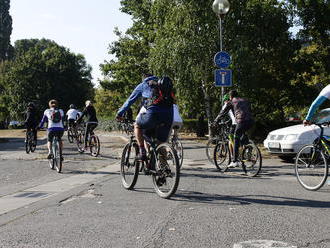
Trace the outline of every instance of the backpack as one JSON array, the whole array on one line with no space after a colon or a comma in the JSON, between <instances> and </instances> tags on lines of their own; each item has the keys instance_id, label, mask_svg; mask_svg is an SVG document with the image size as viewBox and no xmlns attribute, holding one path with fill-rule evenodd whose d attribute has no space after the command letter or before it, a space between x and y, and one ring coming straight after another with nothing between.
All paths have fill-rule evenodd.
<instances>
[{"instance_id":1,"label":"backpack","mask_svg":"<svg viewBox=\"0 0 330 248\"><path fill-rule=\"evenodd\" d=\"M155 85L152 86L152 91L151 104L149 105L158 105L166 107L170 107L173 105L174 101L173 85L172 81L169 77L165 77L160 80L159 79L159 84Z\"/></svg>"},{"instance_id":2,"label":"backpack","mask_svg":"<svg viewBox=\"0 0 330 248\"><path fill-rule=\"evenodd\" d=\"M232 103L234 107L234 112L235 118L237 121L238 122L247 121L252 119L252 115L251 111L250 104L246 99L240 98L234 98L232 101Z\"/></svg>"},{"instance_id":3,"label":"backpack","mask_svg":"<svg viewBox=\"0 0 330 248\"><path fill-rule=\"evenodd\" d=\"M60 110L56 109L52 110L51 111L51 119L53 123L58 123L62 120L62 116Z\"/></svg>"}]
</instances>

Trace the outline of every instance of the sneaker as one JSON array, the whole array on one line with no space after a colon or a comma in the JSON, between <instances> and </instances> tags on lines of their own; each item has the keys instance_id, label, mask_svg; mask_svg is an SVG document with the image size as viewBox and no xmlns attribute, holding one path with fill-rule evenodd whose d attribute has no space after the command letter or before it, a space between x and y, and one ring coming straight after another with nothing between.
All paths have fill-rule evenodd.
<instances>
[{"instance_id":1,"label":"sneaker","mask_svg":"<svg viewBox=\"0 0 330 248\"><path fill-rule=\"evenodd\" d=\"M47 159L52 159L53 158L53 154L51 153L50 152L47 156Z\"/></svg>"},{"instance_id":2,"label":"sneaker","mask_svg":"<svg viewBox=\"0 0 330 248\"><path fill-rule=\"evenodd\" d=\"M228 168L234 168L239 166L239 162L235 161L237 162L231 162L228 166Z\"/></svg>"}]
</instances>

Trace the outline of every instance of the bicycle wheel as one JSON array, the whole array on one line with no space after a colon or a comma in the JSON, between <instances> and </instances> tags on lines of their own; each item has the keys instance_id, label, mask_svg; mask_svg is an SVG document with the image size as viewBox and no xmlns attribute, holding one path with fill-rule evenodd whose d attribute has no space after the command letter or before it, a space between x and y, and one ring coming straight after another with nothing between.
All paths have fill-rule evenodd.
<instances>
[{"instance_id":1,"label":"bicycle wheel","mask_svg":"<svg viewBox=\"0 0 330 248\"><path fill-rule=\"evenodd\" d=\"M126 144L122 153L121 162L121 176L122 184L124 188L129 190L133 189L137 181L137 180L139 173L139 162L135 159L138 154L139 150L137 143L133 142L134 143L130 143Z\"/></svg>"},{"instance_id":2,"label":"bicycle wheel","mask_svg":"<svg viewBox=\"0 0 330 248\"><path fill-rule=\"evenodd\" d=\"M89 143L90 151L92 156L97 157L99 155L100 149L100 142L98 136L97 137L94 133L93 135L91 135L89 139Z\"/></svg>"},{"instance_id":3,"label":"bicycle wheel","mask_svg":"<svg viewBox=\"0 0 330 248\"><path fill-rule=\"evenodd\" d=\"M31 142L32 137L31 132L29 132L26 134L25 147L26 153L29 154L31 150L30 142Z\"/></svg>"},{"instance_id":4,"label":"bicycle wheel","mask_svg":"<svg viewBox=\"0 0 330 248\"><path fill-rule=\"evenodd\" d=\"M73 132L71 127L69 127L67 131L67 135L69 143L73 143L74 139L74 137Z\"/></svg>"},{"instance_id":5,"label":"bicycle wheel","mask_svg":"<svg viewBox=\"0 0 330 248\"><path fill-rule=\"evenodd\" d=\"M241 159L243 170L246 174L247 176L254 177L258 175L261 170L262 164L262 158L261 153L258 147L251 141L250 140L250 144L244 145L241 156L242 156Z\"/></svg>"},{"instance_id":6,"label":"bicycle wheel","mask_svg":"<svg viewBox=\"0 0 330 248\"><path fill-rule=\"evenodd\" d=\"M179 165L181 169L183 162L183 146L181 142L178 137L174 136L172 136L171 143L174 149L176 150L179 161Z\"/></svg>"},{"instance_id":7,"label":"bicycle wheel","mask_svg":"<svg viewBox=\"0 0 330 248\"><path fill-rule=\"evenodd\" d=\"M213 164L214 164L214 160L213 157L214 153L214 149L218 142L218 138L212 138L211 140L210 138L206 146L206 155L209 161Z\"/></svg>"},{"instance_id":8,"label":"bicycle wheel","mask_svg":"<svg viewBox=\"0 0 330 248\"><path fill-rule=\"evenodd\" d=\"M154 188L156 192L160 197L164 198L168 198L172 196L176 192L179 182L180 175L180 171L179 160L176 152L172 146L165 143L158 146L153 156L156 156L156 159L152 161L154 161L154 168L156 172L152 174Z\"/></svg>"},{"instance_id":9,"label":"bicycle wheel","mask_svg":"<svg viewBox=\"0 0 330 248\"><path fill-rule=\"evenodd\" d=\"M62 169L62 163L61 156L62 154L59 142L57 139L54 141L53 142L53 155L54 165L58 173L60 173Z\"/></svg>"},{"instance_id":10,"label":"bicycle wheel","mask_svg":"<svg viewBox=\"0 0 330 248\"><path fill-rule=\"evenodd\" d=\"M77 148L79 153L84 153L84 136L83 132L79 131L77 134L76 140Z\"/></svg>"},{"instance_id":11,"label":"bicycle wheel","mask_svg":"<svg viewBox=\"0 0 330 248\"><path fill-rule=\"evenodd\" d=\"M327 160L322 150L321 150L313 145L308 145L301 148L296 157L295 164L295 171L298 182L302 185L305 189L314 191L319 189L323 186L327 179L328 173L328 167Z\"/></svg>"},{"instance_id":12,"label":"bicycle wheel","mask_svg":"<svg viewBox=\"0 0 330 248\"><path fill-rule=\"evenodd\" d=\"M228 166L231 160L230 159L230 153L229 149L228 144L227 142L219 142L216 146L214 150L214 163L218 170L224 172L225 172L228 170Z\"/></svg>"}]
</instances>

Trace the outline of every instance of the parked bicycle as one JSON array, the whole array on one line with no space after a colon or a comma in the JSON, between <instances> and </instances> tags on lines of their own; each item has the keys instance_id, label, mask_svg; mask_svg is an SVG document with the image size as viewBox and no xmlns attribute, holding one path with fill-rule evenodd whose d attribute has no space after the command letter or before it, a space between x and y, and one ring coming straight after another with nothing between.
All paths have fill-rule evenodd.
<instances>
[{"instance_id":1,"label":"parked bicycle","mask_svg":"<svg viewBox=\"0 0 330 248\"><path fill-rule=\"evenodd\" d=\"M252 177L257 176L261 170L262 164L262 158L261 153L259 149L252 140L248 138L247 134L243 134L241 141L241 145L239 151L238 161L246 175ZM225 133L226 137L224 141L220 141L216 146L214 150L214 162L216 166L219 170L224 172L228 171L228 167L233 157L234 143L233 139L233 135L229 132Z\"/></svg>"},{"instance_id":2,"label":"parked bicycle","mask_svg":"<svg viewBox=\"0 0 330 248\"><path fill-rule=\"evenodd\" d=\"M59 140L57 136L55 136L52 141L51 146L52 152L52 156L49 160L48 158L50 168L54 170L55 168L59 174L62 170L62 164L63 162L61 158L62 158L62 150L60 146Z\"/></svg>"},{"instance_id":3,"label":"parked bicycle","mask_svg":"<svg viewBox=\"0 0 330 248\"><path fill-rule=\"evenodd\" d=\"M166 143L158 144L156 138L145 137L146 142L150 145L147 154L147 160L143 161L136 159L139 152L139 148L133 132L134 128L132 123L126 123L127 125L122 127L126 128L126 132L130 135L130 139L123 149L121 160L121 174L122 184L125 189L132 190L136 183L140 172L144 171L146 175L151 175L152 177L153 185L156 192L161 198L170 198L176 191L179 183L180 173L180 169L179 160L175 149L170 144Z\"/></svg>"},{"instance_id":4,"label":"parked bicycle","mask_svg":"<svg viewBox=\"0 0 330 248\"><path fill-rule=\"evenodd\" d=\"M178 136L178 131L179 127L178 126L174 126L172 130L172 133L170 139L169 138L170 143L173 147L176 150L179 161L180 168L182 167L184 154L183 150L183 146L181 141L180 140Z\"/></svg>"},{"instance_id":5,"label":"parked bicycle","mask_svg":"<svg viewBox=\"0 0 330 248\"><path fill-rule=\"evenodd\" d=\"M326 125L330 126L330 122L326 122L318 124L313 123L320 128L320 132L319 137L315 140L313 144L307 145L301 148L297 154L295 160L295 172L297 179L301 186L308 190L316 191L322 187L327 180L328 174L328 162L330 158L330 137L325 135L324 134L324 127L322 127Z\"/></svg>"},{"instance_id":6,"label":"parked bicycle","mask_svg":"<svg viewBox=\"0 0 330 248\"><path fill-rule=\"evenodd\" d=\"M31 129L26 131L25 147L26 153L34 152L36 148L36 143L35 134L33 130Z\"/></svg>"},{"instance_id":7,"label":"parked bicycle","mask_svg":"<svg viewBox=\"0 0 330 248\"><path fill-rule=\"evenodd\" d=\"M100 142L98 136L93 132L95 131L90 132L86 132L87 129L88 131L88 125L98 124L96 123L98 122L86 122L84 128L84 125L79 125L77 128L77 136L76 141L78 150L80 153L84 153L85 152L85 148L89 148L89 150L92 156L96 157L99 155L100 149ZM87 135L87 142L85 145L85 135Z\"/></svg>"}]
</instances>

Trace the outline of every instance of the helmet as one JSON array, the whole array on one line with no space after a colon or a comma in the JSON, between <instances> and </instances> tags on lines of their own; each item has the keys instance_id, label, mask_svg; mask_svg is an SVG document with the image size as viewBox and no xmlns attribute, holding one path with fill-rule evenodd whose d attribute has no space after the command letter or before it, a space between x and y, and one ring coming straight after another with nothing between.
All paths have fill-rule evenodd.
<instances>
[{"instance_id":1,"label":"helmet","mask_svg":"<svg viewBox=\"0 0 330 248\"><path fill-rule=\"evenodd\" d=\"M161 78L160 78L158 82L158 83L160 90L166 94L170 94L170 93L173 89L173 83L171 79L169 77L165 76Z\"/></svg>"},{"instance_id":2,"label":"helmet","mask_svg":"<svg viewBox=\"0 0 330 248\"><path fill-rule=\"evenodd\" d=\"M70 104L69 108L71 109L75 109L76 108L74 104Z\"/></svg>"},{"instance_id":3,"label":"helmet","mask_svg":"<svg viewBox=\"0 0 330 248\"><path fill-rule=\"evenodd\" d=\"M29 107L34 107L34 103L32 102L30 102L26 105Z\"/></svg>"},{"instance_id":4,"label":"helmet","mask_svg":"<svg viewBox=\"0 0 330 248\"><path fill-rule=\"evenodd\" d=\"M229 99L229 95L227 94L226 93L223 97L223 101L228 101Z\"/></svg>"}]
</instances>

